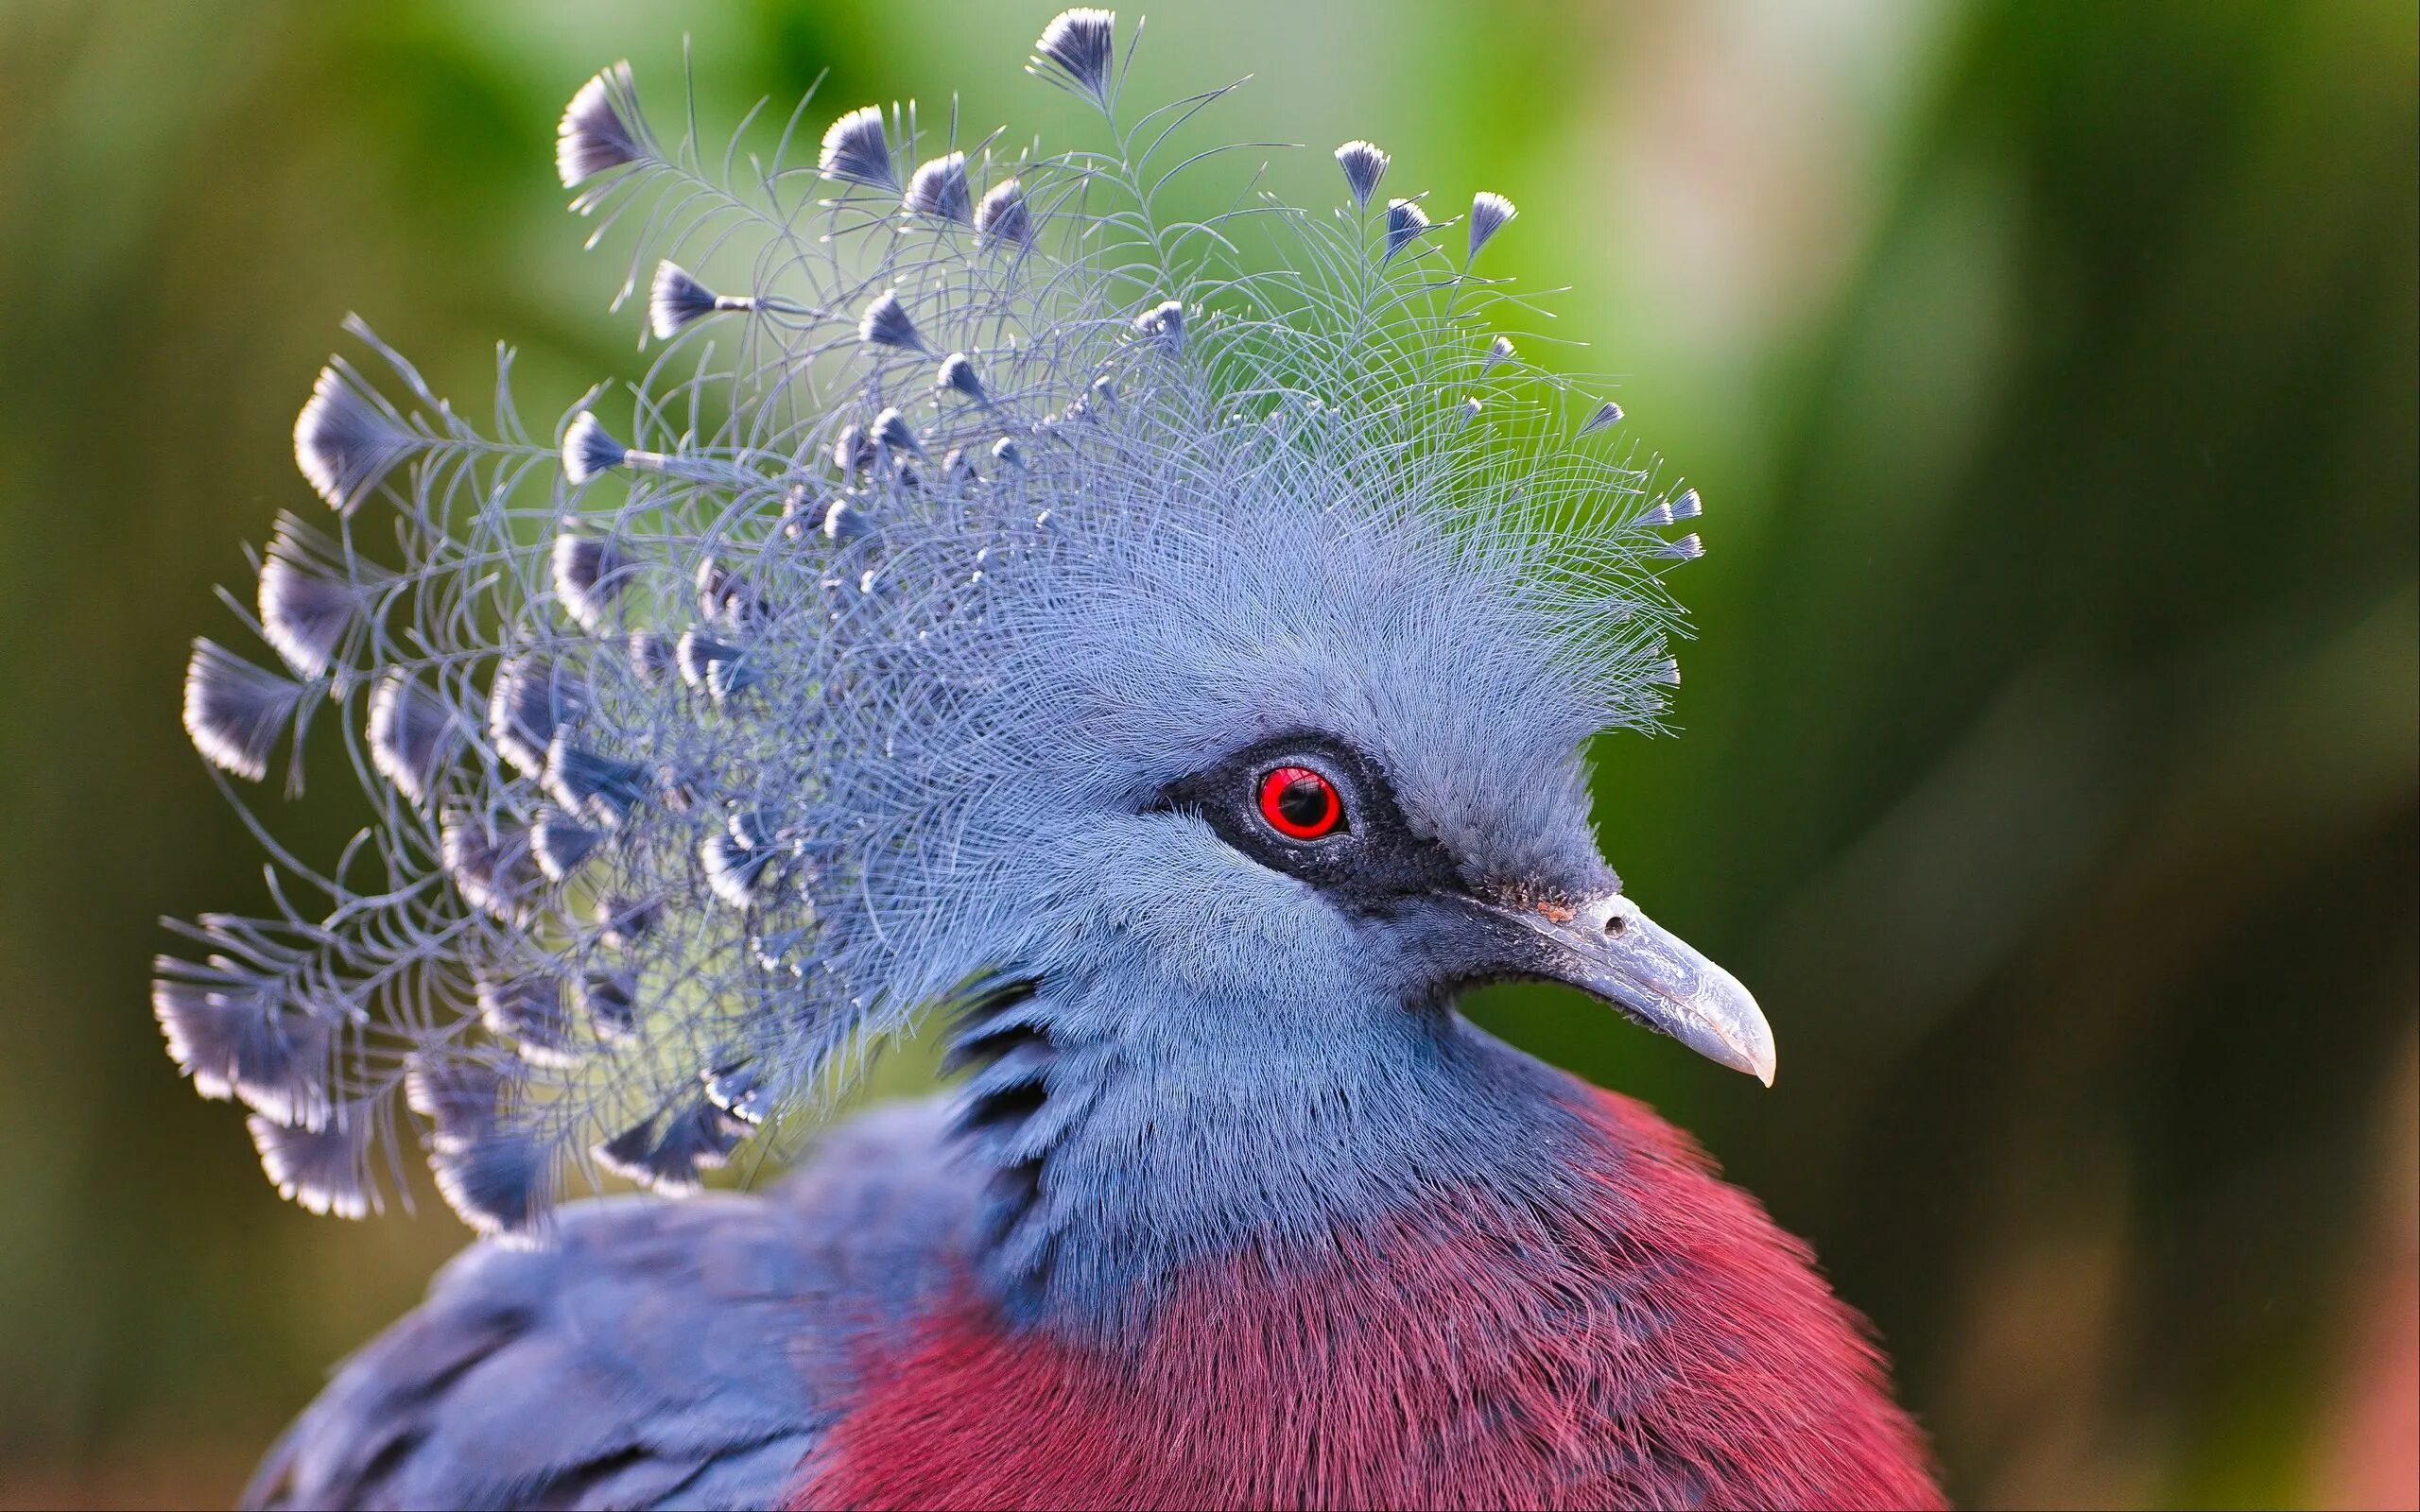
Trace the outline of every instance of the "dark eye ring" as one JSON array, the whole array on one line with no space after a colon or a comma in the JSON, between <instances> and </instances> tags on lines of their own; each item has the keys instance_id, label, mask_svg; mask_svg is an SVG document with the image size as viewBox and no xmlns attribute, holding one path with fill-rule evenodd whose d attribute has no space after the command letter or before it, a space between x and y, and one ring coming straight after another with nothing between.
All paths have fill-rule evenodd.
<instances>
[{"instance_id":1,"label":"dark eye ring","mask_svg":"<svg viewBox=\"0 0 2420 1512\"><path fill-rule=\"evenodd\" d=\"M1322 838L1343 828L1343 807L1340 794L1327 777L1309 767L1290 765L1274 767L1261 777L1258 786L1258 809L1263 818L1281 834L1299 841Z\"/></svg>"}]
</instances>

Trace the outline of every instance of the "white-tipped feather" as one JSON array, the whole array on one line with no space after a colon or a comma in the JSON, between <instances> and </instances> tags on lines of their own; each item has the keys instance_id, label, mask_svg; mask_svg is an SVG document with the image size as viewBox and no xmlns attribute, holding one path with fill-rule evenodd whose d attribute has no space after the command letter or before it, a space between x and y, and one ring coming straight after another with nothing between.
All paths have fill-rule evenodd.
<instances>
[{"instance_id":1,"label":"white-tipped feather","mask_svg":"<svg viewBox=\"0 0 2420 1512\"><path fill-rule=\"evenodd\" d=\"M533 973L501 981L481 981L475 984L475 996L481 1021L492 1034L509 1042L523 1058L537 1066L562 1069L577 1064L581 1057L571 1022L565 1010L563 982L552 974Z\"/></svg>"},{"instance_id":2,"label":"white-tipped feather","mask_svg":"<svg viewBox=\"0 0 2420 1512\"><path fill-rule=\"evenodd\" d=\"M762 1125L767 1111L761 1083L753 1068L742 1066L709 1072L703 1077L707 1098L716 1108L751 1125Z\"/></svg>"},{"instance_id":3,"label":"white-tipped feather","mask_svg":"<svg viewBox=\"0 0 2420 1512\"><path fill-rule=\"evenodd\" d=\"M632 675L641 686L651 689L662 685L673 668L673 643L669 638L655 632L641 631L631 634L626 644L627 661Z\"/></svg>"},{"instance_id":4,"label":"white-tipped feather","mask_svg":"<svg viewBox=\"0 0 2420 1512\"><path fill-rule=\"evenodd\" d=\"M592 633L602 633L608 627L614 604L632 577L633 565L622 550L610 541L568 532L558 537L552 556L552 576L558 601L580 627Z\"/></svg>"},{"instance_id":5,"label":"white-tipped feather","mask_svg":"<svg viewBox=\"0 0 2420 1512\"><path fill-rule=\"evenodd\" d=\"M430 1124L429 1143L438 1150L458 1150L476 1143L494 1130L509 1081L493 1065L484 1060L442 1058L416 1053L407 1058L404 1085L406 1106Z\"/></svg>"},{"instance_id":6,"label":"white-tipped feather","mask_svg":"<svg viewBox=\"0 0 2420 1512\"><path fill-rule=\"evenodd\" d=\"M873 521L866 511L854 507L845 500L835 500L829 506L822 519L821 530L827 539L838 544L846 544L870 536L873 529Z\"/></svg>"},{"instance_id":7,"label":"white-tipped feather","mask_svg":"<svg viewBox=\"0 0 2420 1512\"><path fill-rule=\"evenodd\" d=\"M875 459L873 444L862 425L853 421L841 427L836 438L832 451L833 465L846 477L863 472L873 465Z\"/></svg>"},{"instance_id":8,"label":"white-tipped feather","mask_svg":"<svg viewBox=\"0 0 2420 1512\"><path fill-rule=\"evenodd\" d=\"M562 465L565 480L575 486L585 484L605 472L631 461L633 453L612 436L593 413L584 411L575 418L565 432L562 447Z\"/></svg>"},{"instance_id":9,"label":"white-tipped feather","mask_svg":"<svg viewBox=\"0 0 2420 1512\"><path fill-rule=\"evenodd\" d=\"M953 152L921 164L913 173L903 198L903 207L909 212L958 224L973 224L973 209L963 153Z\"/></svg>"},{"instance_id":10,"label":"white-tipped feather","mask_svg":"<svg viewBox=\"0 0 2420 1512\"><path fill-rule=\"evenodd\" d=\"M654 156L636 107L635 88L630 64L622 60L598 73L582 85L568 104L558 126L557 168L564 187L577 187L594 177Z\"/></svg>"},{"instance_id":11,"label":"white-tipped feather","mask_svg":"<svg viewBox=\"0 0 2420 1512\"><path fill-rule=\"evenodd\" d=\"M720 295L706 287L689 272L669 260L660 262L651 284L648 303L650 331L658 339L670 339L698 320L718 312L754 310L758 302L753 297Z\"/></svg>"},{"instance_id":12,"label":"white-tipped feather","mask_svg":"<svg viewBox=\"0 0 2420 1512\"><path fill-rule=\"evenodd\" d=\"M770 894L776 871L777 855L771 850L752 848L727 830L709 836L700 849L700 859L709 886L716 897L733 908L747 909L760 905Z\"/></svg>"},{"instance_id":13,"label":"white-tipped feather","mask_svg":"<svg viewBox=\"0 0 2420 1512\"><path fill-rule=\"evenodd\" d=\"M1183 352L1185 334L1185 310L1181 301L1165 301L1134 318L1132 328L1138 337L1155 344L1172 354Z\"/></svg>"},{"instance_id":14,"label":"white-tipped feather","mask_svg":"<svg viewBox=\"0 0 2420 1512\"><path fill-rule=\"evenodd\" d=\"M700 1171L724 1166L732 1150L749 1134L749 1125L700 1096L685 1107L645 1120L593 1148L592 1157L600 1167L665 1197L686 1197L700 1190Z\"/></svg>"},{"instance_id":15,"label":"white-tipped feather","mask_svg":"<svg viewBox=\"0 0 2420 1512\"><path fill-rule=\"evenodd\" d=\"M824 178L898 193L900 186L890 154L883 113L878 106L866 106L846 113L834 122L822 138L819 167Z\"/></svg>"},{"instance_id":16,"label":"white-tipped feather","mask_svg":"<svg viewBox=\"0 0 2420 1512\"><path fill-rule=\"evenodd\" d=\"M311 397L296 419L294 448L298 467L322 499L341 514L349 514L395 467L422 446L424 441L373 399L343 365L332 363L319 373Z\"/></svg>"},{"instance_id":17,"label":"white-tipped feather","mask_svg":"<svg viewBox=\"0 0 2420 1512\"><path fill-rule=\"evenodd\" d=\"M353 1103L336 1109L324 1126L315 1129L287 1126L260 1114L246 1119L266 1173L282 1196L314 1213L357 1220L381 1203L369 1179L367 1166L374 1122L368 1108Z\"/></svg>"},{"instance_id":18,"label":"white-tipped feather","mask_svg":"<svg viewBox=\"0 0 2420 1512\"><path fill-rule=\"evenodd\" d=\"M1467 256L1474 259L1495 233L1516 217L1518 212L1512 202L1499 194L1483 191L1475 196L1468 224Z\"/></svg>"},{"instance_id":19,"label":"white-tipped feather","mask_svg":"<svg viewBox=\"0 0 2420 1512\"><path fill-rule=\"evenodd\" d=\"M683 634L676 644L675 661L686 684L705 691L718 704L753 686L757 679L745 650L693 629Z\"/></svg>"},{"instance_id":20,"label":"white-tipped feather","mask_svg":"<svg viewBox=\"0 0 2420 1512\"><path fill-rule=\"evenodd\" d=\"M693 577L700 615L708 621L734 630L744 629L755 616L762 600L744 575L728 569L711 556L701 560Z\"/></svg>"},{"instance_id":21,"label":"white-tipped feather","mask_svg":"<svg viewBox=\"0 0 2420 1512\"><path fill-rule=\"evenodd\" d=\"M503 923L517 927L524 919L540 877L524 835L501 837L492 821L450 814L441 828L441 864L465 902Z\"/></svg>"},{"instance_id":22,"label":"white-tipped feather","mask_svg":"<svg viewBox=\"0 0 2420 1512\"><path fill-rule=\"evenodd\" d=\"M1334 156L1347 182L1349 191L1357 208L1365 210L1383 178L1391 161L1389 154L1368 141L1356 139L1345 143L1337 148Z\"/></svg>"},{"instance_id":23,"label":"white-tipped feather","mask_svg":"<svg viewBox=\"0 0 2420 1512\"><path fill-rule=\"evenodd\" d=\"M549 750L559 731L585 713L589 692L581 677L543 655L512 658L500 664L492 684L489 710L489 733L497 750L527 776L544 777Z\"/></svg>"},{"instance_id":24,"label":"white-tipped feather","mask_svg":"<svg viewBox=\"0 0 2420 1512\"><path fill-rule=\"evenodd\" d=\"M1624 413L1618 404L1611 401L1603 401L1591 414L1580 428L1578 434L1583 438L1611 427L1622 421Z\"/></svg>"},{"instance_id":25,"label":"white-tipped feather","mask_svg":"<svg viewBox=\"0 0 2420 1512\"><path fill-rule=\"evenodd\" d=\"M508 1248L532 1246L544 1228L555 1180L553 1153L547 1145L525 1134L500 1132L459 1148L433 1152L429 1163L441 1195L462 1221L481 1234L492 1236Z\"/></svg>"},{"instance_id":26,"label":"white-tipped feather","mask_svg":"<svg viewBox=\"0 0 2420 1512\"><path fill-rule=\"evenodd\" d=\"M575 986L576 1005L599 1041L611 1044L630 1043L636 1038L637 987L633 975L629 971L591 970Z\"/></svg>"},{"instance_id":27,"label":"white-tipped feather","mask_svg":"<svg viewBox=\"0 0 2420 1512\"><path fill-rule=\"evenodd\" d=\"M334 1034L328 1022L306 1012L290 1012L272 983L249 979L238 964L222 959L209 967L193 967L163 957L154 964L165 974L153 985L152 1008L172 1057L204 1098L237 1101L280 1125L305 1130L324 1128L334 1109L325 1086Z\"/></svg>"},{"instance_id":28,"label":"white-tipped feather","mask_svg":"<svg viewBox=\"0 0 2420 1512\"><path fill-rule=\"evenodd\" d=\"M1387 212L1383 257L1390 261L1430 229L1429 218L1420 205L1410 198L1397 198L1390 201Z\"/></svg>"},{"instance_id":29,"label":"white-tipped feather","mask_svg":"<svg viewBox=\"0 0 2420 1512\"><path fill-rule=\"evenodd\" d=\"M936 388L955 392L977 404L989 404L990 397L971 358L962 352L951 352L941 365L936 379Z\"/></svg>"},{"instance_id":30,"label":"white-tipped feather","mask_svg":"<svg viewBox=\"0 0 2420 1512\"><path fill-rule=\"evenodd\" d=\"M572 730L561 730L549 744L546 765L541 776L541 786L565 810L610 830L619 830L628 822L634 807L650 796L653 787L648 771L643 765L602 754L574 741Z\"/></svg>"},{"instance_id":31,"label":"white-tipped feather","mask_svg":"<svg viewBox=\"0 0 2420 1512\"><path fill-rule=\"evenodd\" d=\"M408 671L394 668L382 676L371 694L367 717L367 733L372 763L376 770L414 802L425 802L441 772L458 753L468 736L464 721L453 708Z\"/></svg>"},{"instance_id":32,"label":"white-tipped feather","mask_svg":"<svg viewBox=\"0 0 2420 1512\"><path fill-rule=\"evenodd\" d=\"M215 765L247 780L259 781L266 775L268 755L280 734L293 719L309 687L238 658L207 639L197 639L188 667L183 698L183 725L198 749Z\"/></svg>"},{"instance_id":33,"label":"white-tipped feather","mask_svg":"<svg viewBox=\"0 0 2420 1512\"><path fill-rule=\"evenodd\" d=\"M925 448L902 411L895 407L887 407L876 416L871 434L871 440L878 447L887 448L895 455L925 455Z\"/></svg>"},{"instance_id":34,"label":"white-tipped feather","mask_svg":"<svg viewBox=\"0 0 2420 1512\"><path fill-rule=\"evenodd\" d=\"M560 883L568 879L606 838L606 833L584 824L576 816L554 807L544 807L530 832L531 852L547 880Z\"/></svg>"},{"instance_id":35,"label":"white-tipped feather","mask_svg":"<svg viewBox=\"0 0 2420 1512\"><path fill-rule=\"evenodd\" d=\"M312 679L326 675L346 637L362 622L381 574L357 562L348 565L342 546L288 514L281 515L258 578L257 603L264 637L294 672Z\"/></svg>"},{"instance_id":36,"label":"white-tipped feather","mask_svg":"<svg viewBox=\"0 0 2420 1512\"><path fill-rule=\"evenodd\" d=\"M1030 239L1031 220L1021 182L1012 177L988 191L976 208L974 221L979 241L1022 244Z\"/></svg>"},{"instance_id":37,"label":"white-tipped feather","mask_svg":"<svg viewBox=\"0 0 2420 1512\"><path fill-rule=\"evenodd\" d=\"M1106 108L1113 93L1114 34L1115 13L1106 9L1078 7L1060 13L1046 26L1035 44L1035 56L1028 64L1029 71L1057 82Z\"/></svg>"},{"instance_id":38,"label":"white-tipped feather","mask_svg":"<svg viewBox=\"0 0 2420 1512\"><path fill-rule=\"evenodd\" d=\"M926 349L915 324L894 290L885 290L865 305L858 326L858 338L865 343L922 352Z\"/></svg>"}]
</instances>

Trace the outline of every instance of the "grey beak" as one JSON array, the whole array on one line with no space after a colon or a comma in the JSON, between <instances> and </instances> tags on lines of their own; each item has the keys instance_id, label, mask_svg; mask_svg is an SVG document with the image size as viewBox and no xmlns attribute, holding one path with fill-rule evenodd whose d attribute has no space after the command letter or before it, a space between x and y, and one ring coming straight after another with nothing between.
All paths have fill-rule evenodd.
<instances>
[{"instance_id":1,"label":"grey beak","mask_svg":"<svg viewBox=\"0 0 2420 1512\"><path fill-rule=\"evenodd\" d=\"M1748 1074L1771 1087L1775 1074L1776 1052L1772 1030L1751 993L1730 973L1655 923L1625 896L1605 893L1581 905L1566 921L1543 912L1523 914L1520 919L1549 946L1543 973L1609 1002L1638 1022L1665 1033L1719 1064Z\"/></svg>"}]
</instances>

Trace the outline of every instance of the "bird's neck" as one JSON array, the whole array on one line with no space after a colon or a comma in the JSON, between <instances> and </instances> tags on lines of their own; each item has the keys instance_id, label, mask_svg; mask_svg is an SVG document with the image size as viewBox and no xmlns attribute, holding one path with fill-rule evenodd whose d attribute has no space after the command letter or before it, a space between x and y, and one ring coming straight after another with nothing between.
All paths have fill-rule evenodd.
<instances>
[{"instance_id":1,"label":"bird's neck","mask_svg":"<svg viewBox=\"0 0 2420 1512\"><path fill-rule=\"evenodd\" d=\"M1412 1057L1314 1057L1292 1068L1214 1067L1087 1045L1071 1027L1048 1057L1070 1067L1039 1102L964 1137L994 1169L998 1235L982 1246L979 1275L956 1280L908 1330L868 1345L860 1397L804 1465L794 1506L1641 1505L1939 1506L1920 1436L1890 1400L1865 1330L1749 1197L1719 1181L1689 1142L1641 1106L1552 1074L1438 1010ZM1023 1178L995 1135L1014 1124L1041 1164Z\"/></svg>"},{"instance_id":2,"label":"bird's neck","mask_svg":"<svg viewBox=\"0 0 2420 1512\"><path fill-rule=\"evenodd\" d=\"M1147 1013L1120 1012L1121 1033L1101 1033L1101 1017L1046 995L960 1025L961 1057L978 1067L968 1087L958 1138L990 1179L976 1246L982 1280L1011 1317L1097 1337L1139 1328L1163 1297L1167 1279L1199 1263L1241 1255L1274 1261L1326 1250L1340 1233L1413 1213L1447 1194L1483 1192L1532 1211L1595 1201L1582 1167L1601 1159L1601 1139L1574 1108L1578 1083L1476 1029L1444 1005L1333 1005L1332 1029L1304 1044L1299 1003L1253 1013L1163 993ZM1146 1043L1135 1043L1134 1024L1158 1026Z\"/></svg>"}]
</instances>

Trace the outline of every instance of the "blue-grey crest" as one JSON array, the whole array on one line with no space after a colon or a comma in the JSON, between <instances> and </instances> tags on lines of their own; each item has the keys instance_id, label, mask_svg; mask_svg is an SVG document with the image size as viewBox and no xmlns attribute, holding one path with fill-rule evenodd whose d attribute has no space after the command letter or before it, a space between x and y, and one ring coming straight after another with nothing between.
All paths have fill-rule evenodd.
<instances>
[{"instance_id":1,"label":"blue-grey crest","mask_svg":"<svg viewBox=\"0 0 2420 1512\"><path fill-rule=\"evenodd\" d=\"M598 239L628 231L653 358L633 383L599 385L534 434L513 402L505 351L487 423L440 398L356 318L295 426L297 461L328 509L318 524L284 515L258 563L257 653L198 641L184 694L185 728L223 773L258 782L310 732L342 741L375 809L360 837L325 865L268 846L274 906L260 918L203 915L161 967L153 1003L174 1056L203 1094L241 1101L271 1180L310 1209L358 1216L399 1188L398 1150L418 1143L452 1206L484 1231L536 1235L568 1176L599 1168L674 1193L842 1081L868 1042L930 1013L1051 996L1063 1054L1131 1054L1139 1035L1177 1044L1191 1023L1100 1028L1117 1002L1259 1005L1409 993L1414 951L1382 952L1308 885L1226 845L1185 781L1257 750L1287 751L1264 805L1282 834L1313 836L1358 774L1382 773L1390 814L1458 860L1467 892L1679 951L1618 895L1591 841L1583 747L1600 729L1654 727L1676 678L1666 570L1697 555L1695 490L1658 485L1618 447L1620 408L1523 357L1533 310L1482 266L1515 209L1483 191L1463 216L1379 191L1405 171L1367 141L1339 148L1339 206L1299 210L1260 192L1236 149L1190 148L1187 129L1225 89L1132 112L1109 17L1079 9L1044 34L1031 69L1097 107L1106 141L1059 157L921 128L913 106L842 113L806 162L807 104L748 159L650 129L627 64L590 79L562 117L557 165ZM1582 984L1720 1059L1771 1076L1771 1039L1725 977L1715 995ZM1319 1023L1223 1025L1233 1054L1285 1058ZM1189 220L1167 212L1190 181L1237 166L1221 213ZM1216 1078L1217 1060L1170 1050L1167 1064ZM1676 954L1669 981L1715 969Z\"/></svg>"}]
</instances>

